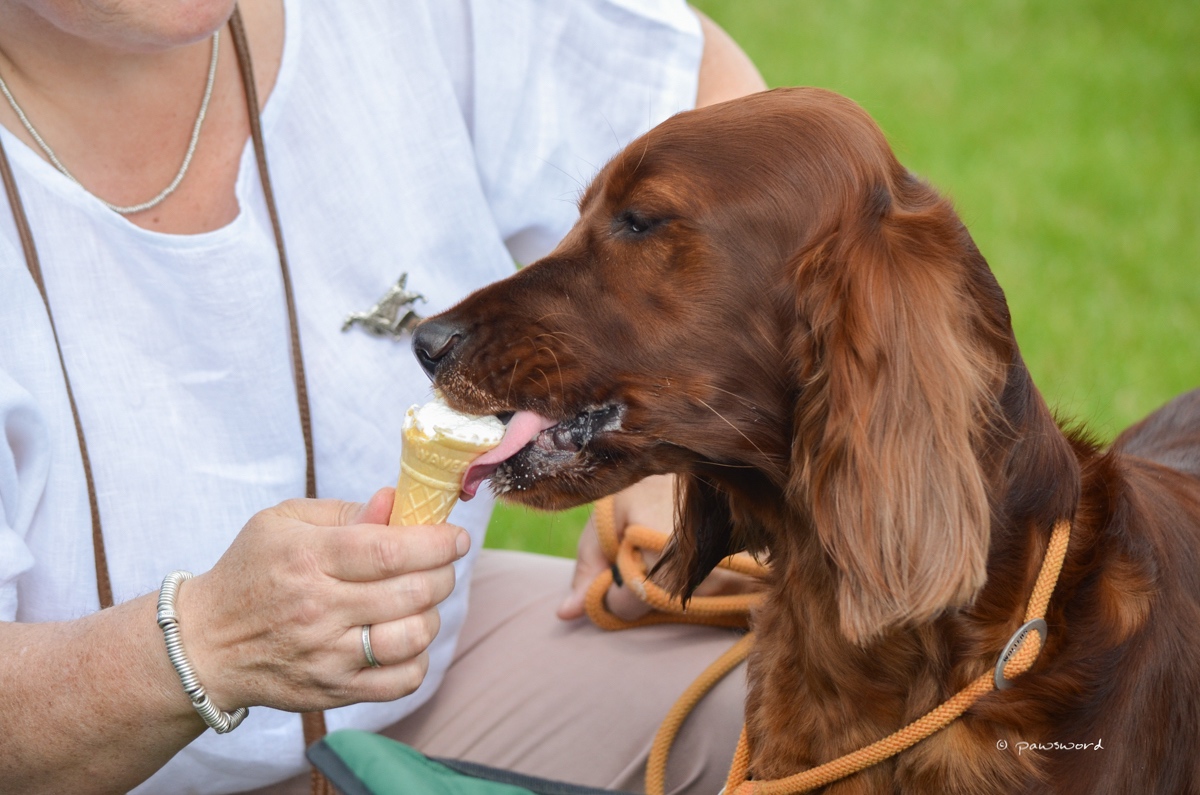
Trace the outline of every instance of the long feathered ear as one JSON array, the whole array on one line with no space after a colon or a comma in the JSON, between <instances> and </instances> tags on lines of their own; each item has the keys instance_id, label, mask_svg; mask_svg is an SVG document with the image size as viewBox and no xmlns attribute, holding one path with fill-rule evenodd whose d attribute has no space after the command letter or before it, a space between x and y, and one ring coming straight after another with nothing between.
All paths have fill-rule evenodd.
<instances>
[{"instance_id":1,"label":"long feathered ear","mask_svg":"<svg viewBox=\"0 0 1200 795\"><path fill-rule=\"evenodd\" d=\"M982 261L950 205L912 177L899 180L901 189L880 187L858 212L844 213L841 226L800 255L796 274L799 328L792 342L791 360L797 363L798 393L791 495L809 511L823 545L836 566L841 630L851 640L864 644L892 625L929 619L950 606L968 603L984 583L989 531L989 503L976 448L1003 370L983 347L976 304L968 293L969 269Z\"/></svg>"},{"instance_id":2,"label":"long feathered ear","mask_svg":"<svg viewBox=\"0 0 1200 795\"><path fill-rule=\"evenodd\" d=\"M721 560L738 550L733 549L731 512L728 497L707 480L695 474L678 476L677 485L676 527L670 543L651 572L668 591L680 596L685 603L697 587Z\"/></svg>"}]
</instances>

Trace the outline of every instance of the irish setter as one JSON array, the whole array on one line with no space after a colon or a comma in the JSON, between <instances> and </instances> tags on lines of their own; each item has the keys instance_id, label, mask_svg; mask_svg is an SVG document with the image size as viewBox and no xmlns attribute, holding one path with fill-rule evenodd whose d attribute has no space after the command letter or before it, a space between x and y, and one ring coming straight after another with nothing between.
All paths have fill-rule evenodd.
<instances>
[{"instance_id":1,"label":"irish setter","mask_svg":"<svg viewBox=\"0 0 1200 795\"><path fill-rule=\"evenodd\" d=\"M657 576L685 598L723 557L743 548L770 560L769 597L752 621L759 640L750 660L747 721L754 779L774 779L815 766L889 735L991 669L1021 619L1056 520L1072 521L1070 547L1047 614L1048 641L1031 670L986 696L955 723L898 756L825 788L829 793L1200 793L1200 390L1181 396L1103 449L1082 430L1062 430L1033 383L1016 344L1004 295L949 201L900 165L869 115L847 99L816 89L785 89L678 115L637 140L607 164L581 198L579 222L552 254L422 324L413 349L453 405L476 413L513 413L504 443L474 467L463 488L471 494L487 476L501 495L532 506L560 509L603 497L654 473L679 473L678 528Z\"/></svg>"}]
</instances>

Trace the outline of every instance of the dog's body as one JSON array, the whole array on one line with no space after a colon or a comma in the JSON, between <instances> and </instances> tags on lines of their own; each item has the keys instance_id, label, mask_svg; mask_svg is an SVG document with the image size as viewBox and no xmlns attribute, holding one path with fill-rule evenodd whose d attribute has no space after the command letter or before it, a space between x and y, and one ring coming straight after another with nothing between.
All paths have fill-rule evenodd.
<instances>
[{"instance_id":1,"label":"dog's body","mask_svg":"<svg viewBox=\"0 0 1200 795\"><path fill-rule=\"evenodd\" d=\"M987 671L1020 624L1055 521L1072 521L1070 548L1046 616L1050 635L1038 660L1010 689L990 693L952 725L902 754L826 788L830 793L1200 793L1200 395L1199 390L1179 398L1102 450L1080 433L1062 433L1033 384L1018 352L1002 292L949 204L897 164L880 131L856 105L825 91L778 90L673 118L609 162L582 199L580 222L553 254L419 327L413 344L452 404L481 414L514 411L525 436L509 440L492 476L496 490L531 505L558 509L596 499L654 473L680 473L679 529L658 575L687 596L722 557L743 548L770 558L769 598L755 617L747 722L755 779L781 778L865 746L917 718Z\"/></svg>"}]
</instances>

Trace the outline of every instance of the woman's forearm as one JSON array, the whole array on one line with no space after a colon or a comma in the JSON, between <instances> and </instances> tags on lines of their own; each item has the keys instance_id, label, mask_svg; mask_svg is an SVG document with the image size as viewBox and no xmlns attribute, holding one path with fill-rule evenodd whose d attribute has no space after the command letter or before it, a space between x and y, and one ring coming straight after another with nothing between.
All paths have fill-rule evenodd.
<instances>
[{"instance_id":1,"label":"woman's forearm","mask_svg":"<svg viewBox=\"0 0 1200 795\"><path fill-rule=\"evenodd\" d=\"M78 620L32 624L0 623L0 777L8 791L27 793L96 792L126 792L150 776L207 727L193 709L166 655L162 634L156 622L156 594L150 594Z\"/></svg>"}]
</instances>

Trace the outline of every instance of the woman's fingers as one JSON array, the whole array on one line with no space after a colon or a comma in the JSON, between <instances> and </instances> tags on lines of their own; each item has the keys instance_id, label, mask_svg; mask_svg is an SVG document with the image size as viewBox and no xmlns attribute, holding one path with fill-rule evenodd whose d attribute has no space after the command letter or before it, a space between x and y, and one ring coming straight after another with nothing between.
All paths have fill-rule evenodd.
<instances>
[{"instance_id":1,"label":"woman's fingers","mask_svg":"<svg viewBox=\"0 0 1200 795\"><path fill-rule=\"evenodd\" d=\"M339 609L344 615L347 623L370 624L390 621L423 613L435 607L447 598L454 589L456 578L454 567L447 565L434 569L411 573L372 583L356 583L343 589L343 597Z\"/></svg>"},{"instance_id":2,"label":"woman's fingers","mask_svg":"<svg viewBox=\"0 0 1200 795\"><path fill-rule=\"evenodd\" d=\"M371 650L380 667L391 666L408 662L427 650L440 630L440 615L435 608L417 614L394 620L371 624L369 634ZM358 668L369 667L364 648L361 625L349 629L343 642L351 651L349 658L351 665Z\"/></svg>"},{"instance_id":3,"label":"woman's fingers","mask_svg":"<svg viewBox=\"0 0 1200 795\"><path fill-rule=\"evenodd\" d=\"M614 501L614 520L618 536L623 536L625 527L631 524L637 524L670 530L673 525L674 500L673 496L674 476L651 476L619 493ZM585 526L578 545L576 565L570 592L557 609L559 619L572 620L581 617L585 611L586 593L596 576L611 567L598 538L594 515ZM605 604L610 612L622 619L632 621L650 612L650 607L627 587L613 585L605 596ZM653 560L648 560L647 565L652 565Z\"/></svg>"},{"instance_id":4,"label":"woman's fingers","mask_svg":"<svg viewBox=\"0 0 1200 795\"><path fill-rule=\"evenodd\" d=\"M351 685L354 695L354 702L379 702L392 701L415 692L423 681L429 666L429 652L423 652L418 655L401 663L383 666L376 668L365 667L355 673Z\"/></svg>"},{"instance_id":5,"label":"woman's fingers","mask_svg":"<svg viewBox=\"0 0 1200 795\"><path fill-rule=\"evenodd\" d=\"M375 524L356 524L334 528L320 537L323 570L326 574L339 580L355 582L373 582L387 579L411 572L427 570L450 564L466 554L470 547L470 537L462 528L452 525L430 525L396 528Z\"/></svg>"},{"instance_id":6,"label":"woman's fingers","mask_svg":"<svg viewBox=\"0 0 1200 795\"><path fill-rule=\"evenodd\" d=\"M368 634L371 651L379 667L371 667L366 655L362 626L347 632L343 645L349 646L350 663L358 669L350 681L355 701L389 701L411 694L419 687L428 669L428 648L440 630L440 615L435 608L420 614L400 619L369 625Z\"/></svg>"},{"instance_id":7,"label":"woman's fingers","mask_svg":"<svg viewBox=\"0 0 1200 795\"><path fill-rule=\"evenodd\" d=\"M395 490L389 487L384 487L375 492L366 504L332 499L289 499L261 513L265 514L269 513L279 518L297 520L306 524L329 527L336 527L364 523L386 525L389 519Z\"/></svg>"},{"instance_id":8,"label":"woman's fingers","mask_svg":"<svg viewBox=\"0 0 1200 795\"><path fill-rule=\"evenodd\" d=\"M608 569L610 565L602 550L595 527L595 519L593 515L587 522L581 534L577 547L577 557L569 593L557 610L557 616L563 620L572 620L582 617L585 611L586 594L591 583L601 572Z\"/></svg>"}]
</instances>

